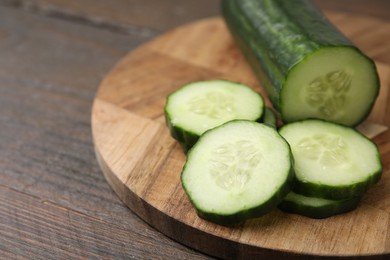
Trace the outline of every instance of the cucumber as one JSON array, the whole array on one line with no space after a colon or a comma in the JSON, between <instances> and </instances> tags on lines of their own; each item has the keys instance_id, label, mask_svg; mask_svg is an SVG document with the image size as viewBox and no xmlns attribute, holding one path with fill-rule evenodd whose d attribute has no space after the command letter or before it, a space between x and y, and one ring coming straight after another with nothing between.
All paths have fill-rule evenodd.
<instances>
[{"instance_id":1,"label":"cucumber","mask_svg":"<svg viewBox=\"0 0 390 260\"><path fill-rule=\"evenodd\" d=\"M251 218L255 218L263 215L274 209L291 189L291 184L294 177L292 169L292 155L288 144L278 133L274 128L260 123L244 120L233 120L205 132L194 146L189 150L181 176L181 183L189 199L193 205L199 217L221 225L233 225Z\"/></svg>"},{"instance_id":2,"label":"cucumber","mask_svg":"<svg viewBox=\"0 0 390 260\"><path fill-rule=\"evenodd\" d=\"M280 134L285 138L291 147L294 159L295 182L293 190L297 193L308 196L315 197L338 200L361 196L370 186L374 184L380 179L382 171L382 165L379 151L375 143L354 129L341 125L316 119L309 119L298 122L291 123L284 126L279 130Z\"/></svg>"},{"instance_id":3,"label":"cucumber","mask_svg":"<svg viewBox=\"0 0 390 260\"><path fill-rule=\"evenodd\" d=\"M185 152L191 148L205 131L234 119L242 119L254 121L262 121L264 106L264 101L261 95L245 85L239 83L222 80L211 80L209 81L200 81L190 83L180 88L168 96L165 107L165 115L166 123L170 130L172 137L181 143Z\"/></svg>"},{"instance_id":4,"label":"cucumber","mask_svg":"<svg viewBox=\"0 0 390 260\"><path fill-rule=\"evenodd\" d=\"M358 205L362 197L354 197L346 199L340 200L332 200L305 196L294 192L290 192L283 200L278 206L278 208L285 212L297 214L312 218L318 219L327 218L339 214L345 213L354 210Z\"/></svg>"},{"instance_id":5,"label":"cucumber","mask_svg":"<svg viewBox=\"0 0 390 260\"><path fill-rule=\"evenodd\" d=\"M288 123L310 118L322 119L349 126L355 126L364 120L372 109L379 92L379 79L375 64L371 59L364 54L349 40L330 23L311 0L296 0L292 1L282 0L223 0L221 6L224 19L238 46L242 51L262 85L265 89L274 107L279 111L283 122Z\"/></svg>"},{"instance_id":6,"label":"cucumber","mask_svg":"<svg viewBox=\"0 0 390 260\"><path fill-rule=\"evenodd\" d=\"M268 125L276 129L277 129L277 117L274 111L271 109L267 107L266 107L264 111L263 122L263 123Z\"/></svg>"}]
</instances>

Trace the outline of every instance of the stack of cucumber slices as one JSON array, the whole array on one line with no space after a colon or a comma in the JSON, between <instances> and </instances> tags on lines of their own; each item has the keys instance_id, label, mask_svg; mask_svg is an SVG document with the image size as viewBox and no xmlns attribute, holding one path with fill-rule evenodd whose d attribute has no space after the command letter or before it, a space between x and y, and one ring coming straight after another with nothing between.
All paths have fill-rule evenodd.
<instances>
[{"instance_id":1,"label":"stack of cucumber slices","mask_svg":"<svg viewBox=\"0 0 390 260\"><path fill-rule=\"evenodd\" d=\"M382 169L380 154L377 147L371 140L352 128L320 120L312 119L291 123L284 126L279 130L280 135L284 137L289 144L291 148L294 159L295 182L291 193L287 195L279 206L282 210L303 215L314 218L323 218L352 210L357 206L361 198L367 189L378 181L381 175Z\"/></svg>"},{"instance_id":2,"label":"stack of cucumber slices","mask_svg":"<svg viewBox=\"0 0 390 260\"><path fill-rule=\"evenodd\" d=\"M168 96L165 108L166 122L173 136L183 147L186 154L186 161L181 174L182 185L197 213L200 217L220 225L234 225L249 219L259 217L277 208L287 212L299 214L313 218L323 218L350 211L356 208L361 198L369 187L378 181L381 175L382 169L379 151L373 142L352 128L319 119L309 119L286 124L279 128L276 124L276 116L272 109L264 107L262 96L244 84L221 80L192 82L180 88Z\"/></svg>"}]
</instances>

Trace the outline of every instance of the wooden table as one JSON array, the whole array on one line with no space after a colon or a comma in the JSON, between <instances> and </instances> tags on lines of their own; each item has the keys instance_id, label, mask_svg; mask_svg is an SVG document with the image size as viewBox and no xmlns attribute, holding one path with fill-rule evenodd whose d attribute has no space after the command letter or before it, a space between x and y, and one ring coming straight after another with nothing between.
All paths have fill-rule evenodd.
<instances>
[{"instance_id":1,"label":"wooden table","mask_svg":"<svg viewBox=\"0 0 390 260\"><path fill-rule=\"evenodd\" d=\"M206 0L169 1L153 0L114 0L110 1L98 0L0 0L0 209L0 259L67 259L71 258L128 259L206 259L210 257L170 239L145 223L126 207L109 186L96 161L91 134L91 108L93 99L101 81L108 72L120 59L137 46L179 25L205 17L218 15L218 1ZM322 0L318 3L325 11L334 10L371 17L390 23L390 2L385 0L364 1L366 0L330 1ZM372 57L385 64L390 64L390 50L377 50Z\"/></svg>"}]
</instances>

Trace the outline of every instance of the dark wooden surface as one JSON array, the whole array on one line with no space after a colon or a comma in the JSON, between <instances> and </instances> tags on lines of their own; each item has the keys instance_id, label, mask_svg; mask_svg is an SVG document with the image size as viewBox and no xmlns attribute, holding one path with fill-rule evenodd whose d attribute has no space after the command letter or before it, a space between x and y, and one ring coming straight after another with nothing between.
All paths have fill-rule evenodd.
<instances>
[{"instance_id":1,"label":"dark wooden surface","mask_svg":"<svg viewBox=\"0 0 390 260\"><path fill-rule=\"evenodd\" d=\"M76 259L80 258L119 259L206 259L210 257L184 246L166 237L146 224L128 209L110 188L97 164L92 144L90 121L92 101L100 82L116 62L140 44L179 25L205 17L219 15L217 0L109 0L0 0L0 259ZM390 1L343 0L320 0L321 8L378 17L378 19L389 19Z\"/></svg>"}]
</instances>

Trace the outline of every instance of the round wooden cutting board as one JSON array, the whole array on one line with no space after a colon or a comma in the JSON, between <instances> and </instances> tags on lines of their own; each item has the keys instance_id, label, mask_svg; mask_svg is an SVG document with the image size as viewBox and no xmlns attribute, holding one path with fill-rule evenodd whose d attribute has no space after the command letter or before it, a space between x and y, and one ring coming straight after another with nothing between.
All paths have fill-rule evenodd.
<instances>
[{"instance_id":1,"label":"round wooden cutting board","mask_svg":"<svg viewBox=\"0 0 390 260\"><path fill-rule=\"evenodd\" d=\"M145 44L129 54L111 71L103 81L96 95L92 113L92 132L98 161L107 180L114 190L127 206L148 223L163 233L179 242L211 255L224 258L245 258L264 256L287 256L291 257L303 255L328 256L347 256L382 255L390 253L389 228L390 196L390 134L389 130L374 138L381 152L384 168L383 176L380 182L369 190L358 208L352 212L320 220L315 220L297 215L284 213L276 209L267 215L232 228L216 225L198 218L180 184L180 174L185 161L185 156L180 147L171 137L165 124L163 107L168 94L188 82L211 79L228 79L245 83L266 96L246 62L233 42L221 18L211 18L180 27ZM328 16L345 33L349 36L369 55L375 55L376 48L387 48L385 38L389 38L389 24L371 18L332 13ZM389 82L390 69L388 64L377 62L382 84L380 96L369 120L389 126L390 99ZM362 28L368 31L367 38L362 35Z\"/></svg>"}]
</instances>

